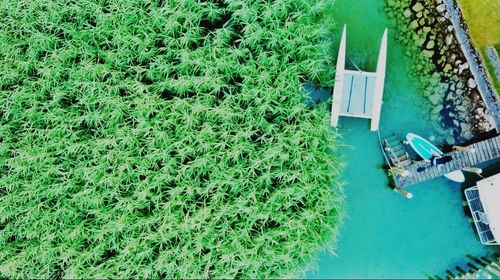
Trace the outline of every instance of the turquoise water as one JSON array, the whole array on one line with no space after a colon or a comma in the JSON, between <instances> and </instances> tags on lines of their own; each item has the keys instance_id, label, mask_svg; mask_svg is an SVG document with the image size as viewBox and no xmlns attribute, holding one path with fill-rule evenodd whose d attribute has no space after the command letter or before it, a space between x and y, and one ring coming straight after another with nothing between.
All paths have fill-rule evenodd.
<instances>
[{"instance_id":1,"label":"turquoise water","mask_svg":"<svg viewBox=\"0 0 500 280\"><path fill-rule=\"evenodd\" d=\"M488 249L477 240L473 229L463 211L461 190L462 186L442 178L407 188L415 196L410 201L387 187L388 180L382 168L383 161L376 132L369 132L369 121L360 119L340 118L340 131L347 146L342 152L348 165L344 173L347 217L341 230L335 257L326 252L321 254L317 268L306 273L306 278L357 278L361 277L380 278L422 278L428 275L443 274L445 270L464 263L466 254L481 255L488 253ZM390 28L386 81L380 131L383 136L393 132L403 137L409 131L428 138L434 135L436 144L444 143L442 132L437 130L430 119L431 104L415 90L407 73L407 60L404 55L402 46L393 39L394 32ZM339 26L348 23L348 39L347 55L362 69L371 71L375 69L380 41L384 28L389 26L383 10L383 0L337 0L334 16ZM469 181L480 179L475 175L467 174Z\"/></svg>"}]
</instances>

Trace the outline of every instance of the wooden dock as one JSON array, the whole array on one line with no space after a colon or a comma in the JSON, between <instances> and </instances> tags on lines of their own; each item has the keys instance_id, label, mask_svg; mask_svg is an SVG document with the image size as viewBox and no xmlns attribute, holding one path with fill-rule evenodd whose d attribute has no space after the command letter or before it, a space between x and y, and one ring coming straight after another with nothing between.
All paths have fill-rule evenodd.
<instances>
[{"instance_id":1,"label":"wooden dock","mask_svg":"<svg viewBox=\"0 0 500 280\"><path fill-rule=\"evenodd\" d=\"M391 162L389 163L397 168L403 169L410 165L411 163L410 157L405 148L401 140L394 134L384 140L383 143L384 152L386 153L387 158L390 158Z\"/></svg>"},{"instance_id":2,"label":"wooden dock","mask_svg":"<svg viewBox=\"0 0 500 280\"><path fill-rule=\"evenodd\" d=\"M446 270L446 275L442 276L438 274L428 278L430 279L500 279L500 257L494 253L493 255L481 257L475 257L467 254L467 259L463 262L467 262L465 266L456 266L453 268Z\"/></svg>"},{"instance_id":3,"label":"wooden dock","mask_svg":"<svg viewBox=\"0 0 500 280\"><path fill-rule=\"evenodd\" d=\"M407 166L405 166L406 174L402 174L393 172L394 183L396 188L402 188L420 183L442 176L447 173L462 169L466 167L472 167L481 163L500 158L500 136L495 136L495 137L469 145L466 148L470 150L474 150L474 152L466 151L454 151L444 154L452 157L453 160L441 166L440 169L423 160L414 162ZM426 168L422 171L417 173L417 169Z\"/></svg>"}]
</instances>

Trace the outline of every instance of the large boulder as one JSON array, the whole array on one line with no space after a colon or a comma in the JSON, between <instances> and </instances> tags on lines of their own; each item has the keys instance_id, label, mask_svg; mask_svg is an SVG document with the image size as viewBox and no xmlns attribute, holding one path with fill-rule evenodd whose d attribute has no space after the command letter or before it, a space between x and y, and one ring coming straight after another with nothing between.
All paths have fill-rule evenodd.
<instances>
[{"instance_id":1,"label":"large boulder","mask_svg":"<svg viewBox=\"0 0 500 280\"><path fill-rule=\"evenodd\" d=\"M415 20L411 22L410 25L411 28L416 29L419 27L419 24L417 20Z\"/></svg>"},{"instance_id":2,"label":"large boulder","mask_svg":"<svg viewBox=\"0 0 500 280\"><path fill-rule=\"evenodd\" d=\"M445 41L446 45L451 45L453 41L453 35L450 34L446 36Z\"/></svg>"},{"instance_id":3,"label":"large boulder","mask_svg":"<svg viewBox=\"0 0 500 280\"><path fill-rule=\"evenodd\" d=\"M443 72L447 73L451 71L453 69L451 65L450 64L446 64L443 69Z\"/></svg>"},{"instance_id":4,"label":"large boulder","mask_svg":"<svg viewBox=\"0 0 500 280\"><path fill-rule=\"evenodd\" d=\"M428 98L433 105L435 105L439 104L439 103L441 99L441 97L439 93L435 93L431 95Z\"/></svg>"},{"instance_id":5,"label":"large boulder","mask_svg":"<svg viewBox=\"0 0 500 280\"><path fill-rule=\"evenodd\" d=\"M461 125L460 125L462 133L469 132L472 130L472 126L470 124L466 123L461 123Z\"/></svg>"},{"instance_id":6,"label":"large boulder","mask_svg":"<svg viewBox=\"0 0 500 280\"><path fill-rule=\"evenodd\" d=\"M418 13L419 12L423 10L424 8L424 6L419 2L417 2L412 8L412 10Z\"/></svg>"},{"instance_id":7,"label":"large boulder","mask_svg":"<svg viewBox=\"0 0 500 280\"><path fill-rule=\"evenodd\" d=\"M459 72L460 75L464 70L469 68L469 64L467 62L465 63L460 65L458 70Z\"/></svg>"},{"instance_id":8,"label":"large boulder","mask_svg":"<svg viewBox=\"0 0 500 280\"><path fill-rule=\"evenodd\" d=\"M412 13L410 9L406 9L403 14L405 16L403 17L410 18L412 14Z\"/></svg>"},{"instance_id":9,"label":"large boulder","mask_svg":"<svg viewBox=\"0 0 500 280\"><path fill-rule=\"evenodd\" d=\"M460 106L456 106L455 109L458 111L456 112L463 113L464 113L468 111L467 109L468 108L462 105L458 105Z\"/></svg>"},{"instance_id":10,"label":"large boulder","mask_svg":"<svg viewBox=\"0 0 500 280\"><path fill-rule=\"evenodd\" d=\"M434 51L426 50L422 51L422 52L426 57L431 58L433 57L434 53Z\"/></svg>"},{"instance_id":11,"label":"large boulder","mask_svg":"<svg viewBox=\"0 0 500 280\"><path fill-rule=\"evenodd\" d=\"M426 48L429 49L433 49L435 45L435 41L433 40L431 40L427 43Z\"/></svg>"},{"instance_id":12,"label":"large boulder","mask_svg":"<svg viewBox=\"0 0 500 280\"><path fill-rule=\"evenodd\" d=\"M469 78L469 80L467 82L467 86L472 89L476 88L477 85L475 80L473 78Z\"/></svg>"},{"instance_id":13,"label":"large boulder","mask_svg":"<svg viewBox=\"0 0 500 280\"><path fill-rule=\"evenodd\" d=\"M446 11L446 7L445 4L441 4L437 6L436 9L439 13L442 13Z\"/></svg>"},{"instance_id":14,"label":"large boulder","mask_svg":"<svg viewBox=\"0 0 500 280\"><path fill-rule=\"evenodd\" d=\"M442 109L444 109L440 106L437 106L433 108L431 112L431 115L438 115L440 114Z\"/></svg>"},{"instance_id":15,"label":"large boulder","mask_svg":"<svg viewBox=\"0 0 500 280\"><path fill-rule=\"evenodd\" d=\"M453 136L448 136L445 140L448 145L453 145L455 144L455 140Z\"/></svg>"}]
</instances>

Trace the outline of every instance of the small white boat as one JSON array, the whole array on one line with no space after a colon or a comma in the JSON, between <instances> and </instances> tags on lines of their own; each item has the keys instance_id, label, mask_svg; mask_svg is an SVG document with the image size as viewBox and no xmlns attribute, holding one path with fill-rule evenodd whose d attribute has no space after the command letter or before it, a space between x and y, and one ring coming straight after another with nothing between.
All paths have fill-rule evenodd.
<instances>
[{"instance_id":1,"label":"small white boat","mask_svg":"<svg viewBox=\"0 0 500 280\"><path fill-rule=\"evenodd\" d=\"M438 148L427 140L420 136L409 132L406 136L406 140L407 140L409 144L418 155L426 161L430 162L431 158L435 156L440 157L445 154ZM461 170L457 170L443 175L450 180L455 182L462 183L465 181L465 176Z\"/></svg>"},{"instance_id":2,"label":"small white boat","mask_svg":"<svg viewBox=\"0 0 500 280\"><path fill-rule=\"evenodd\" d=\"M464 191L476 228L477 232L482 243L486 245L500 245L500 174L497 174L478 181L475 186L468 188Z\"/></svg>"}]
</instances>

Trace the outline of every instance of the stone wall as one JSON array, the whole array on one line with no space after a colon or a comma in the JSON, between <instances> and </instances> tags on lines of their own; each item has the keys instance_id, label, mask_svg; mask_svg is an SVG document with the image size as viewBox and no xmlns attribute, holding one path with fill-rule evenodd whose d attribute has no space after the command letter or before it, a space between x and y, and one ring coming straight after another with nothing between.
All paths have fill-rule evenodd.
<instances>
[{"instance_id":1,"label":"stone wall","mask_svg":"<svg viewBox=\"0 0 500 280\"><path fill-rule=\"evenodd\" d=\"M447 12L450 16L450 19L455 29L455 34L463 52L467 60L470 64L470 69L475 79L479 91L482 97L482 99L490 113L494 124L497 131L500 132L500 106L498 102L498 96L493 87L482 61L480 54L472 45L468 28L463 17L462 12L456 0L442 0L445 5Z\"/></svg>"},{"instance_id":2,"label":"stone wall","mask_svg":"<svg viewBox=\"0 0 500 280\"><path fill-rule=\"evenodd\" d=\"M397 39L405 45L407 54L412 62L410 74L416 78L419 90L427 97L434 107L431 113L433 121L448 133L447 140L448 144L467 141L481 133L494 129L492 118L483 101L477 88L476 82L470 70L470 66L455 36L454 28L450 20L450 16L442 0L386 0L386 11L394 26L397 31Z\"/></svg>"}]
</instances>

